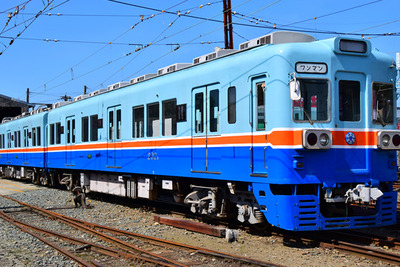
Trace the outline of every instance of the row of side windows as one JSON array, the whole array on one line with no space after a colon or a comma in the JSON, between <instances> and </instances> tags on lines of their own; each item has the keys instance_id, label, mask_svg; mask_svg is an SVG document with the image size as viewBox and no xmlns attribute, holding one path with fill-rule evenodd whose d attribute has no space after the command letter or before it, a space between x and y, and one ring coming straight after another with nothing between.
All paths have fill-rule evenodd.
<instances>
[{"instance_id":1,"label":"row of side windows","mask_svg":"<svg viewBox=\"0 0 400 267\"><path fill-rule=\"evenodd\" d=\"M181 105L177 105L176 99L171 99L162 102L162 136L172 136L177 134L177 122L182 121L186 121L186 104ZM155 102L146 105L147 115L146 122L147 120L147 137L155 137L159 136L160 130L160 124L159 103ZM136 106L132 108L132 138L139 138L144 137L145 131L145 106L141 105L142 106Z\"/></svg>"},{"instance_id":2,"label":"row of side windows","mask_svg":"<svg viewBox=\"0 0 400 267\"><path fill-rule=\"evenodd\" d=\"M8 132L7 135L7 147L6 144L5 139L5 134L1 134L0 137L0 149L9 148L11 148L13 143L13 147L16 148L34 146L41 146L41 127L33 127L30 132L27 127L24 127L23 134L23 143L21 143L21 131Z\"/></svg>"},{"instance_id":3,"label":"row of side windows","mask_svg":"<svg viewBox=\"0 0 400 267\"><path fill-rule=\"evenodd\" d=\"M132 109L132 138L142 138L146 135L148 137L158 137L160 134L160 102L155 102L144 105L134 106ZM187 120L187 104L177 105L177 99L170 99L162 102L161 131L162 136L173 136L177 135L177 123L182 122ZM103 128L103 119L99 119L97 115L86 116L81 118L81 142L98 141L98 129ZM112 107L108 109L108 140L119 140L122 136L122 112L120 107ZM210 93L210 116L210 132L217 132L219 128L218 114L212 114L219 112L219 90L212 90ZM233 86L228 88L228 123L232 124L236 123L236 88ZM52 123L49 129L49 145L61 144L61 135L65 132L60 123ZM71 121L67 120L67 143L75 143L75 119ZM196 97L196 102L202 103L205 99Z\"/></svg>"}]
</instances>

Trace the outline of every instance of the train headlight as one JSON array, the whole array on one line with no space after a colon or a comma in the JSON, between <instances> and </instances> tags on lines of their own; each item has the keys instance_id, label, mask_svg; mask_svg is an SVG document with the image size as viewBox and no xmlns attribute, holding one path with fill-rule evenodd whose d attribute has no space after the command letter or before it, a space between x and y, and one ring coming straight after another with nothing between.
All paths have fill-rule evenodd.
<instances>
[{"instance_id":1,"label":"train headlight","mask_svg":"<svg viewBox=\"0 0 400 267\"><path fill-rule=\"evenodd\" d=\"M386 134L382 137L382 145L386 147L390 145L390 136Z\"/></svg>"},{"instance_id":2,"label":"train headlight","mask_svg":"<svg viewBox=\"0 0 400 267\"><path fill-rule=\"evenodd\" d=\"M396 130L389 131L385 130L383 131L378 132L377 137L377 147L383 150L400 150L400 131Z\"/></svg>"},{"instance_id":3,"label":"train headlight","mask_svg":"<svg viewBox=\"0 0 400 267\"><path fill-rule=\"evenodd\" d=\"M320 136L319 141L321 145L325 147L326 146L329 144L329 137L326 133L322 133Z\"/></svg>"},{"instance_id":4,"label":"train headlight","mask_svg":"<svg viewBox=\"0 0 400 267\"><path fill-rule=\"evenodd\" d=\"M304 130L303 131L303 147L307 149L327 149L331 148L332 142L332 135L330 131L328 130L310 129L306 129Z\"/></svg>"}]
</instances>

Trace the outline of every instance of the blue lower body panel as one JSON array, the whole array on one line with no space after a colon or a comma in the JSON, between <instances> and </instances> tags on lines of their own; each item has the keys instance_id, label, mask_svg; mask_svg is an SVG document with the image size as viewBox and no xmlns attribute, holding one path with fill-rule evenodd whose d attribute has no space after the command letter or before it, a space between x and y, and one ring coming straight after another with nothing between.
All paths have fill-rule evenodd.
<instances>
[{"instance_id":1,"label":"blue lower body panel","mask_svg":"<svg viewBox=\"0 0 400 267\"><path fill-rule=\"evenodd\" d=\"M253 192L257 192L262 191L266 193L261 196L256 196L260 194L255 194L262 211L269 223L283 229L298 231L331 230L338 229L349 229L370 227L392 225L396 223L397 203L397 192L385 192L376 202L374 214L368 213L364 215L354 216L330 217L324 217L324 212L321 207L319 197L315 195L273 195L268 184L253 184Z\"/></svg>"}]
</instances>

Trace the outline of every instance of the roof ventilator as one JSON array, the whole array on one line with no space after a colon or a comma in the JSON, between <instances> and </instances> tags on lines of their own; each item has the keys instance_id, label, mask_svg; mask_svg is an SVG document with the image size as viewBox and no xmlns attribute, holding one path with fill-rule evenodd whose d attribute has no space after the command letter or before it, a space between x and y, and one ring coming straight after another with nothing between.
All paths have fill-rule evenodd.
<instances>
[{"instance_id":1,"label":"roof ventilator","mask_svg":"<svg viewBox=\"0 0 400 267\"><path fill-rule=\"evenodd\" d=\"M256 38L246 42L240 44L239 49L242 50L257 46L271 44L296 43L299 42L312 42L316 40L313 36L306 34L297 32L285 31L279 31L267 35Z\"/></svg>"}]
</instances>

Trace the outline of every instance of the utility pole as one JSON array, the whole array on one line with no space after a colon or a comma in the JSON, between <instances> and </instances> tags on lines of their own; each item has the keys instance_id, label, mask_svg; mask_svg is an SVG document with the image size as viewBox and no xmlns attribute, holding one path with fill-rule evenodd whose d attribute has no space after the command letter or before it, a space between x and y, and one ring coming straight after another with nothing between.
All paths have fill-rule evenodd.
<instances>
[{"instance_id":1,"label":"utility pole","mask_svg":"<svg viewBox=\"0 0 400 267\"><path fill-rule=\"evenodd\" d=\"M232 15L231 4L231 0L223 0L223 4L224 22L224 29L225 45L225 49L233 49L233 34Z\"/></svg>"},{"instance_id":2,"label":"utility pole","mask_svg":"<svg viewBox=\"0 0 400 267\"><path fill-rule=\"evenodd\" d=\"M87 87L88 86L84 85L84 95L88 94L87 93Z\"/></svg>"},{"instance_id":3,"label":"utility pole","mask_svg":"<svg viewBox=\"0 0 400 267\"><path fill-rule=\"evenodd\" d=\"M26 102L29 103L29 88L27 88L26 95Z\"/></svg>"}]
</instances>

